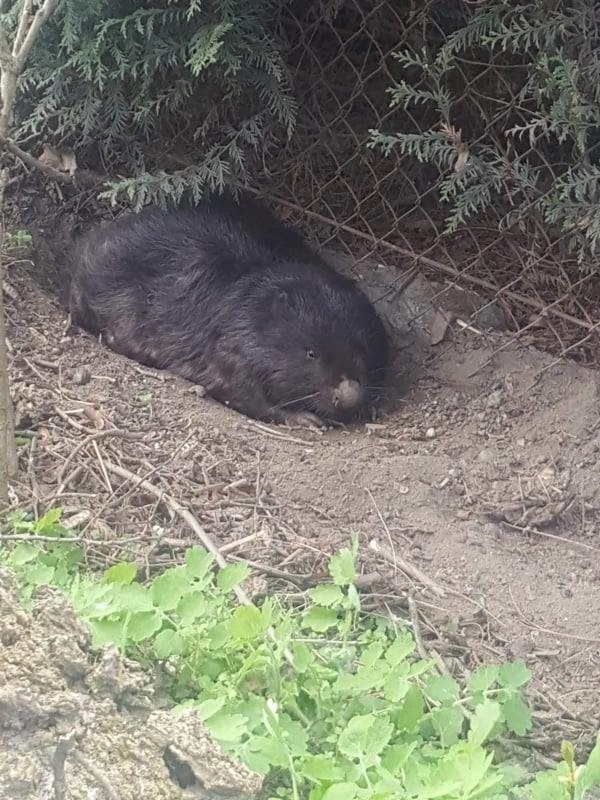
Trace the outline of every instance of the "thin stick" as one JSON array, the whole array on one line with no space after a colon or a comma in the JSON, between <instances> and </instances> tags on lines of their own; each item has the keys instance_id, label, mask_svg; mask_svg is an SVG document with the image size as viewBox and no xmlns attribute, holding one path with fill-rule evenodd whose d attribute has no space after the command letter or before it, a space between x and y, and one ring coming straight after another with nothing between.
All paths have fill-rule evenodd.
<instances>
[{"instance_id":1,"label":"thin stick","mask_svg":"<svg viewBox=\"0 0 600 800\"><path fill-rule=\"evenodd\" d=\"M95 440L91 443L95 453L100 466L101 472L106 484L108 491L112 494L114 490L112 486L108 475L99 449Z\"/></svg>"},{"instance_id":2,"label":"thin stick","mask_svg":"<svg viewBox=\"0 0 600 800\"><path fill-rule=\"evenodd\" d=\"M11 139L0 136L0 144L4 146L11 154L33 169L38 170L49 177L59 182L66 183L72 183L73 180L69 173L64 173L47 164L45 164L30 154L23 150L15 143Z\"/></svg>"},{"instance_id":3,"label":"thin stick","mask_svg":"<svg viewBox=\"0 0 600 800\"><path fill-rule=\"evenodd\" d=\"M156 487L148 481L141 479L126 468L106 462L105 467L111 472L125 479L133 482L135 486L143 489L156 497L188 524L209 552L213 554L216 562L221 568L225 568L228 564L218 547L189 510L180 504L177 500ZM248 595L240 586L236 585L234 591L240 603L247 606L252 606L253 604ZM291 652L286 648L283 655L289 663L294 667L294 661ZM266 633L272 641L277 643L277 638L274 629L269 627Z\"/></svg>"},{"instance_id":4,"label":"thin stick","mask_svg":"<svg viewBox=\"0 0 600 800\"><path fill-rule=\"evenodd\" d=\"M175 499L148 481L139 477L129 470L106 461L105 466L108 471L122 478L132 482L137 488L141 488L153 495L168 506L176 514L187 523L209 552L213 554L218 565L222 568L226 567L227 563L220 550L212 539L206 532L191 513ZM252 604L247 594L236 586L236 594L240 602L245 605Z\"/></svg>"},{"instance_id":5,"label":"thin stick","mask_svg":"<svg viewBox=\"0 0 600 800\"><path fill-rule=\"evenodd\" d=\"M70 733L60 738L56 746L53 757L54 789L54 800L64 800L66 791L65 774L65 766L66 760L75 743L75 730Z\"/></svg>"},{"instance_id":6,"label":"thin stick","mask_svg":"<svg viewBox=\"0 0 600 800\"><path fill-rule=\"evenodd\" d=\"M118 429L112 429L97 432L89 435L75 446L75 447L69 454L63 463L58 475L57 482L61 484L68 468L77 454L90 443L102 438L114 436L132 440L138 440L142 438L142 434Z\"/></svg>"},{"instance_id":7,"label":"thin stick","mask_svg":"<svg viewBox=\"0 0 600 800\"><path fill-rule=\"evenodd\" d=\"M34 541L58 543L72 543L81 541L81 537L62 537L58 540L56 536L48 536L33 534L10 534L0 533L0 541L6 540L7 541Z\"/></svg>"},{"instance_id":8,"label":"thin stick","mask_svg":"<svg viewBox=\"0 0 600 800\"><path fill-rule=\"evenodd\" d=\"M291 442L296 444L300 444L306 446L311 444L312 440L305 440L298 437L295 437L265 425L256 421L251 421L248 425L249 428L277 439Z\"/></svg>"},{"instance_id":9,"label":"thin stick","mask_svg":"<svg viewBox=\"0 0 600 800\"><path fill-rule=\"evenodd\" d=\"M390 563L399 567L401 571L418 582L427 587L440 598L446 597L446 591L416 566L411 564L400 556L395 556L387 551L374 539L369 542L369 549L381 556Z\"/></svg>"},{"instance_id":10,"label":"thin stick","mask_svg":"<svg viewBox=\"0 0 600 800\"><path fill-rule=\"evenodd\" d=\"M413 635L418 653L423 660L429 660L429 655L425 647L422 636L420 622L418 616L418 610L413 596L411 592L408 591L407 598L409 614L412 626Z\"/></svg>"}]
</instances>

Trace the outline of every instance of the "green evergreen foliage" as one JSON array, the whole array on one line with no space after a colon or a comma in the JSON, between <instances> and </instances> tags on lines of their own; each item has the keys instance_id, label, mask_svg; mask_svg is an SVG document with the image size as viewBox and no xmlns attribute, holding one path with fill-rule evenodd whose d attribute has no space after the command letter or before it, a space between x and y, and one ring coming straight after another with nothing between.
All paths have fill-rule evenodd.
<instances>
[{"instance_id":1,"label":"green evergreen foliage","mask_svg":"<svg viewBox=\"0 0 600 800\"><path fill-rule=\"evenodd\" d=\"M405 48L394 55L410 76L388 89L392 107L417 115L424 108L442 123L433 131L388 133L372 130L369 146L389 155L393 149L437 167L440 174L439 198L450 205L446 231L452 232L478 213L493 206L506 215L505 221L517 222L533 211L563 234L581 260L597 251L600 245L600 22L595 0L537 0L526 4L493 0L481 4L450 33L434 6L430 22L438 24L436 44L428 42L421 53ZM440 25L447 33L440 41Z\"/></svg>"},{"instance_id":2,"label":"green evergreen foliage","mask_svg":"<svg viewBox=\"0 0 600 800\"><path fill-rule=\"evenodd\" d=\"M197 198L205 189L234 184L244 177L249 154L273 144L266 128L289 135L294 127L296 108L289 89L285 65L277 45L267 27L270 12L279 5L275 0L144 0L65 0L44 28L21 81L16 138L30 144L50 140L73 148L85 161L127 178L113 183L107 196L114 198L124 195L138 207L147 202L179 198L185 189Z\"/></svg>"}]
</instances>

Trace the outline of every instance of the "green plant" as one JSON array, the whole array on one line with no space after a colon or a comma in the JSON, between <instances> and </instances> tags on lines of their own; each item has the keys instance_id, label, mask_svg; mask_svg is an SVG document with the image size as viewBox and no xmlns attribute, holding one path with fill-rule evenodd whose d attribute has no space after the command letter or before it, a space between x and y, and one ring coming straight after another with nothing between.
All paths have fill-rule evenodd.
<instances>
[{"instance_id":1,"label":"green plant","mask_svg":"<svg viewBox=\"0 0 600 800\"><path fill-rule=\"evenodd\" d=\"M79 159L124 176L110 183L106 196L113 200L124 197L138 206L151 201L163 202L180 198L185 191L197 199L205 190L236 184L245 177L248 156L274 143L267 130L275 122L284 137L293 130L296 108L289 91L287 72L276 42L268 29L268 20L278 5L277 0L259 0L250 4L244 0L155 0L142 6L132 0L64 0L44 28L20 82L16 139L40 144L48 140L73 147ZM18 1L2 17L7 29L15 28Z\"/></svg>"},{"instance_id":2,"label":"green plant","mask_svg":"<svg viewBox=\"0 0 600 800\"><path fill-rule=\"evenodd\" d=\"M22 589L24 602L28 604L36 588L43 585L52 585L62 590L67 590L70 586L82 557L82 550L74 540L73 533L60 524L61 509L51 509L36 521L31 520L23 511L10 512L6 517L6 524L12 537L9 541L9 546L3 546L0 539L0 560L15 571ZM39 543L44 540L44 547Z\"/></svg>"},{"instance_id":3,"label":"green plant","mask_svg":"<svg viewBox=\"0 0 600 800\"><path fill-rule=\"evenodd\" d=\"M554 770L539 774L527 783L523 771L513 765L494 763L494 742L512 733L523 735L531 728L531 717L522 693L531 675L520 662L480 667L464 682L438 673L433 661L418 657L410 630L395 620L361 614L360 596L355 587L356 543L330 559L330 581L310 589L302 608L287 607L274 596L252 606L238 606L232 589L249 574L246 564L236 564L214 571L213 557L198 546L187 551L184 564L167 570L146 585L136 581L136 566L121 562L98 577L82 574L72 544L60 544L59 512L49 512L36 524L17 514L9 522L16 531L58 539L56 543L22 542L3 547L0 556L15 569L27 598L32 587L47 581L59 587L90 626L96 646L111 642L146 666L161 663L177 711L194 707L221 748L266 777L265 794L271 800L505 800L516 797L538 800L582 800L590 786L600 784L600 746L594 750L585 766L576 767L572 750L563 745L564 761Z\"/></svg>"},{"instance_id":4,"label":"green plant","mask_svg":"<svg viewBox=\"0 0 600 800\"><path fill-rule=\"evenodd\" d=\"M600 245L600 138L600 50L593 46L598 30L595 0L571 0L567 3L543 0L530 3L506 3L501 0L491 0L465 16L461 25L448 32L446 39L418 52L405 48L394 55L409 77L388 88L392 107L401 110L424 108L423 119L439 118L439 126L419 133L372 131L368 146L388 154L394 149L437 167L440 173L439 196L451 209L447 219L447 232L452 233L474 216L494 206L506 215L505 223L523 222L532 212L563 233L570 248L582 260ZM495 82L485 86L472 64L490 64Z\"/></svg>"},{"instance_id":5,"label":"green plant","mask_svg":"<svg viewBox=\"0 0 600 800\"><path fill-rule=\"evenodd\" d=\"M8 249L19 249L31 246L32 240L31 234L26 230L22 229L18 229L18 230L6 232L4 241L5 245Z\"/></svg>"}]
</instances>

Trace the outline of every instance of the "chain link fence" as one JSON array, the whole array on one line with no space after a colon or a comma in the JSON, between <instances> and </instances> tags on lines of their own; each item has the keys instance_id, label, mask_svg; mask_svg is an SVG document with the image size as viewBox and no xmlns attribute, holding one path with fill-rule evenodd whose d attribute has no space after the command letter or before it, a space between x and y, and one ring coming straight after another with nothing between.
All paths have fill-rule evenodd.
<instances>
[{"instance_id":1,"label":"chain link fence","mask_svg":"<svg viewBox=\"0 0 600 800\"><path fill-rule=\"evenodd\" d=\"M600 282L594 270L570 252L564 235L545 222L539 210L538 195L565 168L564 153L530 133L517 139L509 132L530 125L531 109L523 99L530 68L526 60L500 53L459 56L452 72L452 127L441 128L440 114L426 102L407 110L390 107L389 88L407 78L406 71L394 54L407 47L414 51L435 51L467 20L482 2L397 0L345 0L329 3L302 1L291 3L274 23L278 33L290 43L288 57L299 107L298 123L292 144L262 165L261 191L286 212L290 222L307 228L323 247L340 244L354 259L374 259L398 269L400 291L418 270L442 284L441 294L456 286L477 291L484 306L499 305L514 335L560 357L567 355L585 363L596 363L600 312ZM436 167L393 149L388 155L368 146L373 128L386 133L443 131L456 152L455 170L460 170L473 147L493 147L509 161L516 158L535 169L538 196L516 205L509 186L500 190L491 206L452 233L446 231L448 208L443 199L442 173ZM412 87L418 91L421 85L416 78Z\"/></svg>"}]
</instances>

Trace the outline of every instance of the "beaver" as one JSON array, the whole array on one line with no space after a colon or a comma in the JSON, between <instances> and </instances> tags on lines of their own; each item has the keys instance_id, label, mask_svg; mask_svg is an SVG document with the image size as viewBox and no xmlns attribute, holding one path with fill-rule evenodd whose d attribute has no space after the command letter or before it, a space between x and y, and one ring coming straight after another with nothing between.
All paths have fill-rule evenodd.
<instances>
[{"instance_id":1,"label":"beaver","mask_svg":"<svg viewBox=\"0 0 600 800\"><path fill-rule=\"evenodd\" d=\"M323 425L356 421L379 413L388 364L389 342L383 325L370 302L353 281L339 274L313 250L296 230L284 224L265 207L247 196L213 195L194 205L165 210L152 205L91 229L76 242L69 295L70 323L102 338L111 349L146 366L166 370L203 386L208 395L253 419L285 424Z\"/></svg>"}]
</instances>

